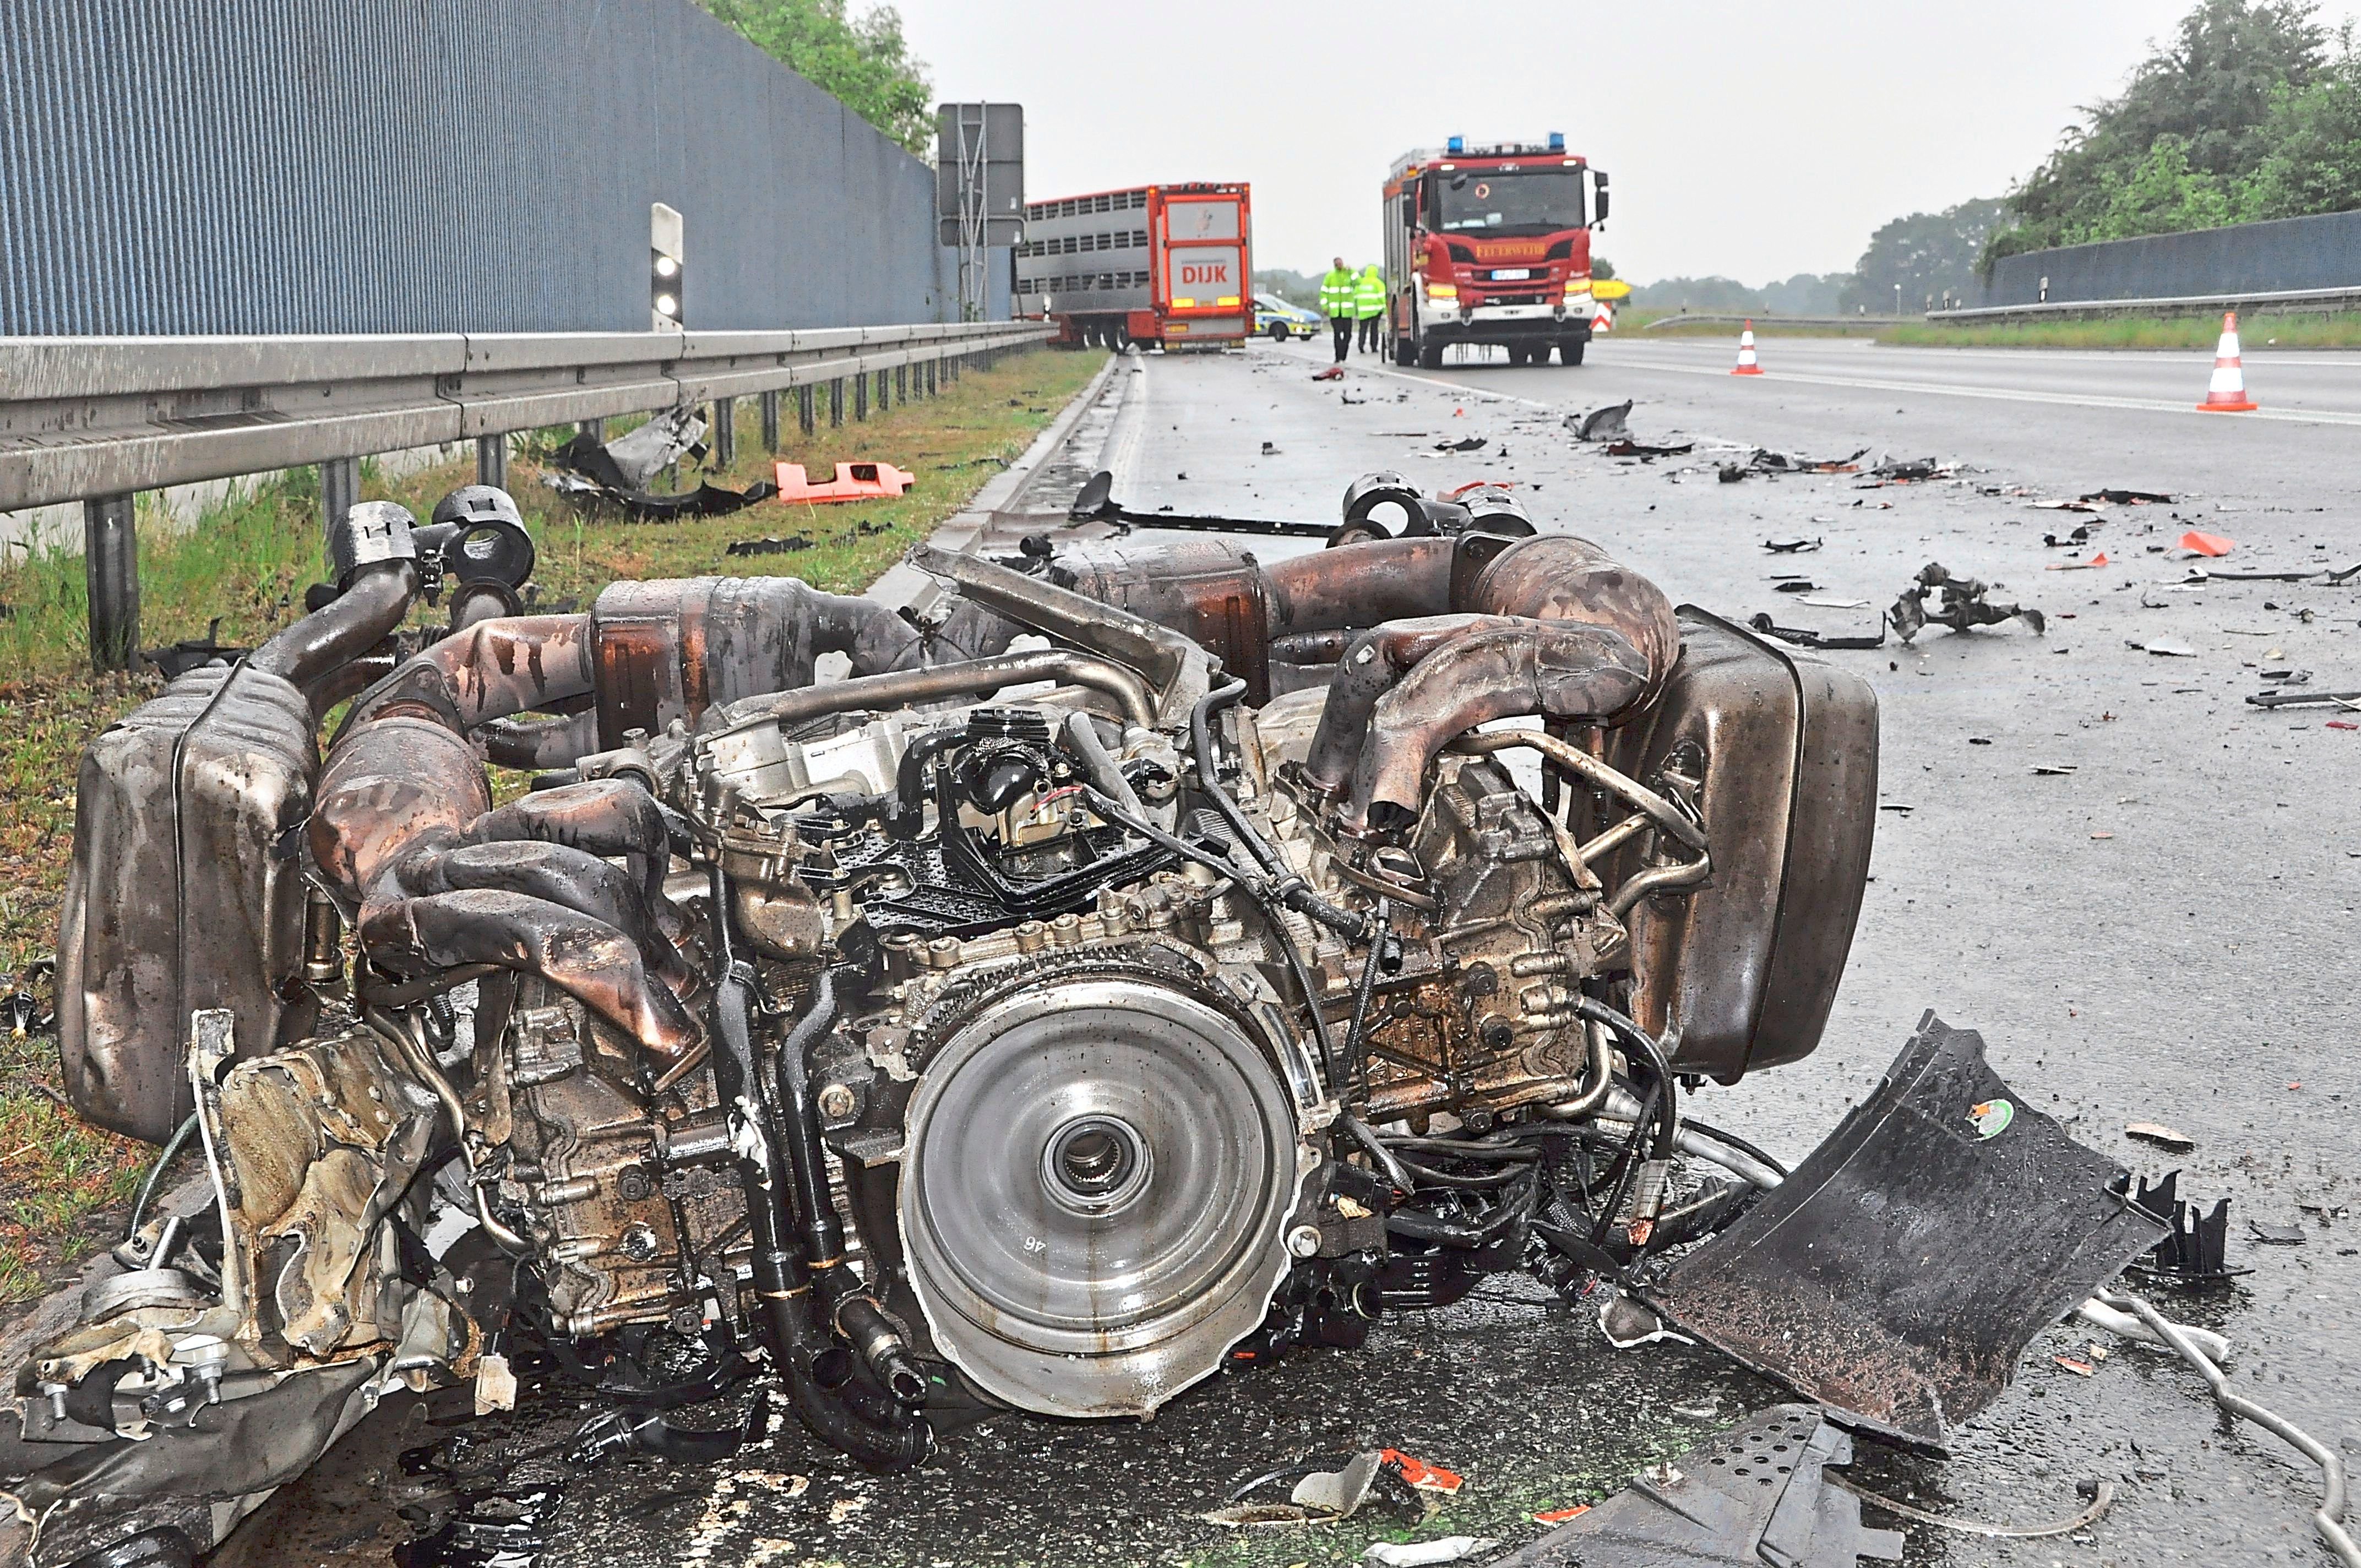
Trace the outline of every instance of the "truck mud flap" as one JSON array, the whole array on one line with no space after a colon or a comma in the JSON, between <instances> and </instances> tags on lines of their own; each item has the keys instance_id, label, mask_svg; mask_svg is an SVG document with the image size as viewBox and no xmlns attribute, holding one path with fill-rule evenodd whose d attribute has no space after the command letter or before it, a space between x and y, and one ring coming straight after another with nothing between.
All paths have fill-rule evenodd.
<instances>
[{"instance_id":1,"label":"truck mud flap","mask_svg":"<svg viewBox=\"0 0 2361 1568\"><path fill-rule=\"evenodd\" d=\"M2125 1173L2016 1097L1986 1064L1980 1035L1946 1026L1929 1011L1882 1083L1790 1177L1720 1235L1681 1259L1643 1297L1683 1330L1824 1406L1845 1425L1941 1452L1953 1430L2000 1396L2026 1344L2166 1234L2166 1225L2128 1201Z\"/></svg>"}]
</instances>

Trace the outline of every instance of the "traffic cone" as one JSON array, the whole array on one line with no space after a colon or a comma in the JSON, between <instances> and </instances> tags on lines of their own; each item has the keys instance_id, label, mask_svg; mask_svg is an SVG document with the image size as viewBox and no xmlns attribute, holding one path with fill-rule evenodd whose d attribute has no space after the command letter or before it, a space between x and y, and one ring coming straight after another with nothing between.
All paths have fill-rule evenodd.
<instances>
[{"instance_id":1,"label":"traffic cone","mask_svg":"<svg viewBox=\"0 0 2361 1568\"><path fill-rule=\"evenodd\" d=\"M1612 308L1604 301L1598 301L1596 307L1597 313L1590 324L1593 337L1611 334L1613 324Z\"/></svg>"},{"instance_id":2,"label":"traffic cone","mask_svg":"<svg viewBox=\"0 0 2361 1568\"><path fill-rule=\"evenodd\" d=\"M1749 319L1742 333L1737 363L1730 374L1738 376L1758 376L1763 374L1758 360L1754 334L1751 319Z\"/></svg>"},{"instance_id":3,"label":"traffic cone","mask_svg":"<svg viewBox=\"0 0 2361 1568\"><path fill-rule=\"evenodd\" d=\"M2244 380L2235 311L2225 313L2208 393L2204 401L2196 406L2199 411L2253 411L2258 407L2247 395Z\"/></svg>"}]
</instances>

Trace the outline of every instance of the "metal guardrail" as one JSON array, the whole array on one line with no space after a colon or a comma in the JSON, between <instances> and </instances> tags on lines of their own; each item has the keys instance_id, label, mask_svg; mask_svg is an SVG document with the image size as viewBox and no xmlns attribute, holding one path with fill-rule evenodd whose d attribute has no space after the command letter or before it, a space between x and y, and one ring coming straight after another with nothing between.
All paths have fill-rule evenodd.
<instances>
[{"instance_id":1,"label":"metal guardrail","mask_svg":"<svg viewBox=\"0 0 2361 1568\"><path fill-rule=\"evenodd\" d=\"M218 338L0 338L0 510L93 499L827 382L917 363L995 352L1046 339L1051 327L1018 322L906 325L801 331Z\"/></svg>"},{"instance_id":2,"label":"metal guardrail","mask_svg":"<svg viewBox=\"0 0 2361 1568\"><path fill-rule=\"evenodd\" d=\"M735 444L729 400L762 396L765 438L775 445L781 391L800 388L798 422L813 428L812 388L832 382L831 423L842 417L844 381L854 384L856 417L866 417L872 377L884 401L886 372L982 357L1046 340L1055 330L1044 323L923 323L800 331L263 337L0 338L0 510L82 501L92 658L99 669L127 669L137 656L137 581L133 497L137 491L320 464L324 510L340 510L356 498L358 457L476 439L481 479L505 484L507 433L707 401L721 404L717 443L726 462Z\"/></svg>"},{"instance_id":3,"label":"metal guardrail","mask_svg":"<svg viewBox=\"0 0 2361 1568\"><path fill-rule=\"evenodd\" d=\"M1647 331L1689 324L1738 324L1751 323L1758 327L1782 327L1803 326L1866 328L1894 324L1904 318L1888 315L1786 316L1764 314L1689 313L1668 315L1646 323L1639 330Z\"/></svg>"},{"instance_id":4,"label":"metal guardrail","mask_svg":"<svg viewBox=\"0 0 2361 1568\"><path fill-rule=\"evenodd\" d=\"M1927 313L1926 320L1932 323L1958 323L2084 316L2182 313L2198 311L2223 311L2270 305L2296 310L2329 311L2348 306L2361 308L2361 287L2310 290L2256 291L2144 299L2052 301L2023 304L1968 308Z\"/></svg>"}]
</instances>

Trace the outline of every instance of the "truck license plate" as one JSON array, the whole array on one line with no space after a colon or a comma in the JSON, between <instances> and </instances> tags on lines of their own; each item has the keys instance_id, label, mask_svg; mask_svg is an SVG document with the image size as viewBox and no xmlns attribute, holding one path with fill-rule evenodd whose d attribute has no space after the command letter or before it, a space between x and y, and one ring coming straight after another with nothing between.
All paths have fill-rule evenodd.
<instances>
[{"instance_id":1,"label":"truck license plate","mask_svg":"<svg viewBox=\"0 0 2361 1568\"><path fill-rule=\"evenodd\" d=\"M1491 280L1497 281L1528 280L1532 276L1531 269L1496 269L1490 274Z\"/></svg>"}]
</instances>

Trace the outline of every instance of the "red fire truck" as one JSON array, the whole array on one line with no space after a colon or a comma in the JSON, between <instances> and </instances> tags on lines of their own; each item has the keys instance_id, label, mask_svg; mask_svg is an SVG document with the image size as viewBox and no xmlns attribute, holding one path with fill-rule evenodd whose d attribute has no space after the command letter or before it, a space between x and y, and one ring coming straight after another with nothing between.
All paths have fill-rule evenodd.
<instances>
[{"instance_id":1,"label":"red fire truck","mask_svg":"<svg viewBox=\"0 0 2361 1568\"><path fill-rule=\"evenodd\" d=\"M1060 345L1120 347L1128 342L1170 348L1241 343L1252 331L1249 188L1238 182L1155 185L1027 204L1024 239L1015 247L1016 312L1020 316L1046 316L1060 323Z\"/></svg>"},{"instance_id":2,"label":"red fire truck","mask_svg":"<svg viewBox=\"0 0 2361 1568\"><path fill-rule=\"evenodd\" d=\"M1609 213L1609 178L1566 149L1563 134L1551 132L1545 144L1469 145L1454 136L1444 149L1413 151L1395 161L1384 188L1386 261L1391 333L1397 362L1434 367L1452 343L1500 344L1508 348L1510 364L1543 364L1554 346L1566 366L1582 363L1592 319L1590 231L1603 224Z\"/></svg>"}]
</instances>

